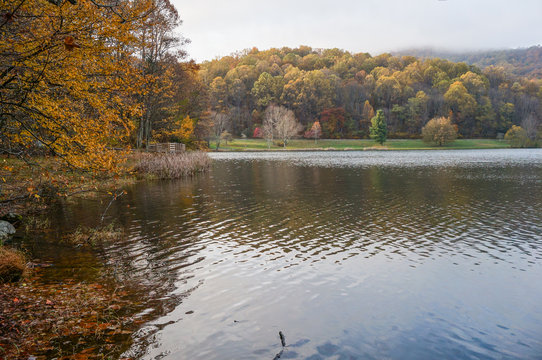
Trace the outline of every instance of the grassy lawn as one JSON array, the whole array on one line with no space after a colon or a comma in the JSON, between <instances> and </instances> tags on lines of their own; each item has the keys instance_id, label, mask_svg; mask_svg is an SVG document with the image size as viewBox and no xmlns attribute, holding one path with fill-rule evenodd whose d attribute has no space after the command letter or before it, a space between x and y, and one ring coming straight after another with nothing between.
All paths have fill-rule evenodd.
<instances>
[{"instance_id":1,"label":"grassy lawn","mask_svg":"<svg viewBox=\"0 0 542 360\"><path fill-rule=\"evenodd\" d=\"M326 139L319 140L316 144L314 140L302 139L296 140L291 140L287 145L286 150L363 150L371 149L394 150L437 149L486 149L509 148L509 144L505 141L493 139L461 139L442 147L428 145L421 140L417 139L394 139L386 141L381 147L372 140L368 139L359 140L353 139L342 139L338 140ZM260 139L236 139L226 144L221 142L219 150L224 151L269 151L285 150L281 147L272 145L269 150L266 140ZM216 144L211 141L211 149L215 150Z\"/></svg>"}]
</instances>

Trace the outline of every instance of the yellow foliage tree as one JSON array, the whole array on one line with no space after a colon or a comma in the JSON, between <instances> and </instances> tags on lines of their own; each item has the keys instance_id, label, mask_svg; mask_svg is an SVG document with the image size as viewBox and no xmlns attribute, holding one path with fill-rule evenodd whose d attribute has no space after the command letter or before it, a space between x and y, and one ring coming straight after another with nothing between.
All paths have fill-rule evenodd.
<instances>
[{"instance_id":1,"label":"yellow foliage tree","mask_svg":"<svg viewBox=\"0 0 542 360\"><path fill-rule=\"evenodd\" d=\"M422 128L422 133L423 141L425 142L434 144L438 146L442 146L446 144L454 141L457 137L457 128L451 122L449 118L441 117L430 119L430 121Z\"/></svg>"},{"instance_id":2,"label":"yellow foliage tree","mask_svg":"<svg viewBox=\"0 0 542 360\"><path fill-rule=\"evenodd\" d=\"M0 14L7 14L0 21L0 146L2 151L21 156L45 149L72 167L90 170L114 170L119 157L111 148L122 146L132 130L132 119L141 115L141 105L132 94L144 91L139 85L141 76L137 66L138 60L134 55L138 40L136 35L144 24L145 15L152 9L153 3L149 0L120 2L114 8L98 6L90 0L81 0L74 4L59 1L35 0L29 1L19 0L0 3Z\"/></svg>"},{"instance_id":3,"label":"yellow foliage tree","mask_svg":"<svg viewBox=\"0 0 542 360\"><path fill-rule=\"evenodd\" d=\"M511 147L516 148L521 148L528 147L532 145L526 130L519 126L514 125L505 133L505 140L509 142Z\"/></svg>"},{"instance_id":4,"label":"yellow foliage tree","mask_svg":"<svg viewBox=\"0 0 542 360\"><path fill-rule=\"evenodd\" d=\"M174 138L176 140L184 143L188 143L193 140L194 130L194 121L188 115L184 118L180 118L173 123L172 130L166 130L165 134L170 138Z\"/></svg>"}]
</instances>

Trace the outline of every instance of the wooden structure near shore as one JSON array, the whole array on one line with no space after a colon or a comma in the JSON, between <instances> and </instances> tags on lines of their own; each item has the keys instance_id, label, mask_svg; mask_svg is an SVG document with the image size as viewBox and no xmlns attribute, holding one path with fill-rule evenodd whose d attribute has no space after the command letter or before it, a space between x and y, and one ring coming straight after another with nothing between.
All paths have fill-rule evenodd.
<instances>
[{"instance_id":1,"label":"wooden structure near shore","mask_svg":"<svg viewBox=\"0 0 542 360\"><path fill-rule=\"evenodd\" d=\"M147 150L151 152L172 153L181 153L186 151L186 145L181 143L158 143L154 144L149 144L147 148Z\"/></svg>"}]
</instances>

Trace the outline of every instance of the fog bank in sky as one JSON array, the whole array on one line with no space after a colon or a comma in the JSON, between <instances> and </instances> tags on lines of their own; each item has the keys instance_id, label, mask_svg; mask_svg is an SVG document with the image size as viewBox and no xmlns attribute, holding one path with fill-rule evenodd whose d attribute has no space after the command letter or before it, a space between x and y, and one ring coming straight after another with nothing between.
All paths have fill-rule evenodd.
<instances>
[{"instance_id":1,"label":"fog bank in sky","mask_svg":"<svg viewBox=\"0 0 542 360\"><path fill-rule=\"evenodd\" d=\"M408 0L338 0L332 1L310 0L276 0L269 2L242 0L221 1L213 0L202 1L172 0L179 11L184 23L179 31L193 42L187 48L190 56L200 62L255 46L262 50L273 47L308 45L317 48L340 48L354 52L369 52L373 54L412 47L432 47L451 50L470 50L526 47L542 43L542 0Z\"/></svg>"}]
</instances>

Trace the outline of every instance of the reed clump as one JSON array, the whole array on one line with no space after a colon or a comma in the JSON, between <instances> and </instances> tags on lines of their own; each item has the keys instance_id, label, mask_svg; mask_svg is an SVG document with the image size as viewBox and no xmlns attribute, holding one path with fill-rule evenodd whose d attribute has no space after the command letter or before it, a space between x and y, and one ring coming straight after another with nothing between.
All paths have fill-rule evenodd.
<instances>
[{"instance_id":1,"label":"reed clump","mask_svg":"<svg viewBox=\"0 0 542 360\"><path fill-rule=\"evenodd\" d=\"M67 243L79 246L90 245L88 246L93 246L104 243L117 241L123 238L124 233L121 228L112 223L106 226L88 227L79 226L73 233L71 233L65 236L63 240Z\"/></svg>"},{"instance_id":2,"label":"reed clump","mask_svg":"<svg viewBox=\"0 0 542 360\"><path fill-rule=\"evenodd\" d=\"M196 151L177 154L141 154L138 161L134 167L135 172L142 177L162 179L174 179L192 176L198 173L206 171L210 166L212 160L205 152Z\"/></svg>"},{"instance_id":3,"label":"reed clump","mask_svg":"<svg viewBox=\"0 0 542 360\"><path fill-rule=\"evenodd\" d=\"M19 281L24 275L27 270L26 264L26 260L23 254L19 251L7 248L1 245L0 246L0 283L7 282L12 282Z\"/></svg>"}]
</instances>

